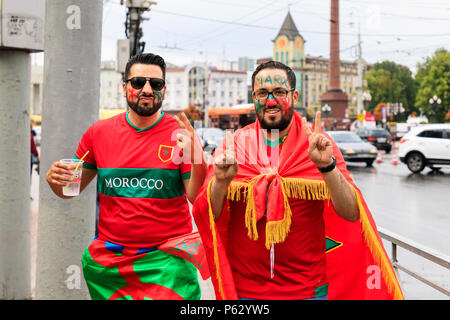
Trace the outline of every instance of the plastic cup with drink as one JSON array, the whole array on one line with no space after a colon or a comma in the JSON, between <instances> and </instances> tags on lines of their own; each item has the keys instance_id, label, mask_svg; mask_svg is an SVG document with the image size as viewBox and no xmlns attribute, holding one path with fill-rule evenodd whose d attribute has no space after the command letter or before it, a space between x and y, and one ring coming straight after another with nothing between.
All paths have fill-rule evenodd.
<instances>
[{"instance_id":1,"label":"plastic cup with drink","mask_svg":"<svg viewBox=\"0 0 450 320\"><path fill-rule=\"evenodd\" d=\"M72 177L72 181L67 184L67 185L63 187L63 195L68 196L78 196L80 192L81 181L82 175L82 165L84 161L79 159L61 159L60 162L61 162L68 165L75 164L77 165L75 169Z\"/></svg>"}]
</instances>

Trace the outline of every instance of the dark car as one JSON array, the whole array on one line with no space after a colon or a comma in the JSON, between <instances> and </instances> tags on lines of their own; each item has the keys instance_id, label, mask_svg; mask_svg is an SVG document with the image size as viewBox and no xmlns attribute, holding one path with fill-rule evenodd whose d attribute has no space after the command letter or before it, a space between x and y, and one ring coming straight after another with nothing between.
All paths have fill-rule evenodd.
<instances>
[{"instance_id":1,"label":"dark car","mask_svg":"<svg viewBox=\"0 0 450 320\"><path fill-rule=\"evenodd\" d=\"M377 149L372 145L364 141L357 135L353 132L345 131L327 131L326 133L332 138L339 148L342 154L345 161L350 162L365 162L367 166L371 166L375 160L377 156Z\"/></svg>"},{"instance_id":2,"label":"dark car","mask_svg":"<svg viewBox=\"0 0 450 320\"><path fill-rule=\"evenodd\" d=\"M358 128L355 132L360 138L370 143L375 146L379 150L383 150L387 153L390 153L392 148L392 137L389 132L385 129L379 128Z\"/></svg>"}]
</instances>

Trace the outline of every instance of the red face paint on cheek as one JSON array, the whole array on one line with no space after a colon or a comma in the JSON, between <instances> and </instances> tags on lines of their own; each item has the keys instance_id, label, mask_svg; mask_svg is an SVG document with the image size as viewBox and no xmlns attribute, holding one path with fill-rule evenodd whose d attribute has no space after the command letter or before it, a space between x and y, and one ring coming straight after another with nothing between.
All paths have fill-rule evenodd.
<instances>
[{"instance_id":1,"label":"red face paint on cheek","mask_svg":"<svg viewBox=\"0 0 450 320\"><path fill-rule=\"evenodd\" d=\"M128 89L129 94L128 99L129 97L129 100L133 101L137 99L137 96L134 89Z\"/></svg>"},{"instance_id":2,"label":"red face paint on cheek","mask_svg":"<svg viewBox=\"0 0 450 320\"><path fill-rule=\"evenodd\" d=\"M289 110L291 109L290 104L290 100L287 98L283 98L285 99L280 99L280 103L282 106L282 112L284 116L287 116Z\"/></svg>"}]
</instances>

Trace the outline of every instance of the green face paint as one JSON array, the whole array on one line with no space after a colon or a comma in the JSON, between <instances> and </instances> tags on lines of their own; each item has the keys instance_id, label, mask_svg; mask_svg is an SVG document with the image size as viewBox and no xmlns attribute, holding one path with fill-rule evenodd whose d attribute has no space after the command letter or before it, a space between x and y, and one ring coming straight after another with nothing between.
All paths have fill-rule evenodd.
<instances>
[{"instance_id":1,"label":"green face paint","mask_svg":"<svg viewBox=\"0 0 450 320\"><path fill-rule=\"evenodd\" d=\"M270 83L270 85L273 85L272 78L271 76L267 76L264 82L264 86L266 83Z\"/></svg>"},{"instance_id":2,"label":"green face paint","mask_svg":"<svg viewBox=\"0 0 450 320\"><path fill-rule=\"evenodd\" d=\"M255 107L256 111L258 114L262 114L263 110L264 104L262 104L260 99L259 98L255 104Z\"/></svg>"},{"instance_id":3,"label":"green face paint","mask_svg":"<svg viewBox=\"0 0 450 320\"><path fill-rule=\"evenodd\" d=\"M255 83L255 85L257 81L258 82L260 83L260 87L264 86L263 85L263 80L262 76L258 76L257 78L256 76Z\"/></svg>"},{"instance_id":4,"label":"green face paint","mask_svg":"<svg viewBox=\"0 0 450 320\"><path fill-rule=\"evenodd\" d=\"M286 87L284 88L289 89L288 83L288 79L287 78L280 75L274 75L274 82L275 84L279 84L282 87Z\"/></svg>"},{"instance_id":5,"label":"green face paint","mask_svg":"<svg viewBox=\"0 0 450 320\"><path fill-rule=\"evenodd\" d=\"M154 94L157 96L158 100L158 102L162 101L163 99L163 93L160 91L156 91Z\"/></svg>"},{"instance_id":6,"label":"green face paint","mask_svg":"<svg viewBox=\"0 0 450 320\"><path fill-rule=\"evenodd\" d=\"M277 74L273 76L273 78L269 75L265 77L265 79L261 76L257 76L255 79L255 86L258 82L261 88L262 87L267 84L272 85L278 85L287 89L289 89L289 83L287 78L283 76Z\"/></svg>"}]
</instances>

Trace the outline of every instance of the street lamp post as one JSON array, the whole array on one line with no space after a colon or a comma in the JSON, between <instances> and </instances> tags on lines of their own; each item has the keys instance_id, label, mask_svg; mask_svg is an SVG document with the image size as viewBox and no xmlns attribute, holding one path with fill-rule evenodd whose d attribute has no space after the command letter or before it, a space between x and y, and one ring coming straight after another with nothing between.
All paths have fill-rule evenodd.
<instances>
[{"instance_id":1,"label":"street lamp post","mask_svg":"<svg viewBox=\"0 0 450 320\"><path fill-rule=\"evenodd\" d=\"M433 97L429 99L429 103L433 106L433 109L428 113L433 117L436 113L436 109L435 111L436 106L440 105L442 102L442 100L438 97L435 94Z\"/></svg>"},{"instance_id":2,"label":"street lamp post","mask_svg":"<svg viewBox=\"0 0 450 320\"><path fill-rule=\"evenodd\" d=\"M326 105L322 106L322 107L321 111L325 113L326 124L328 129L328 115L331 110L332 110L330 106L328 104L324 104Z\"/></svg>"}]
</instances>

